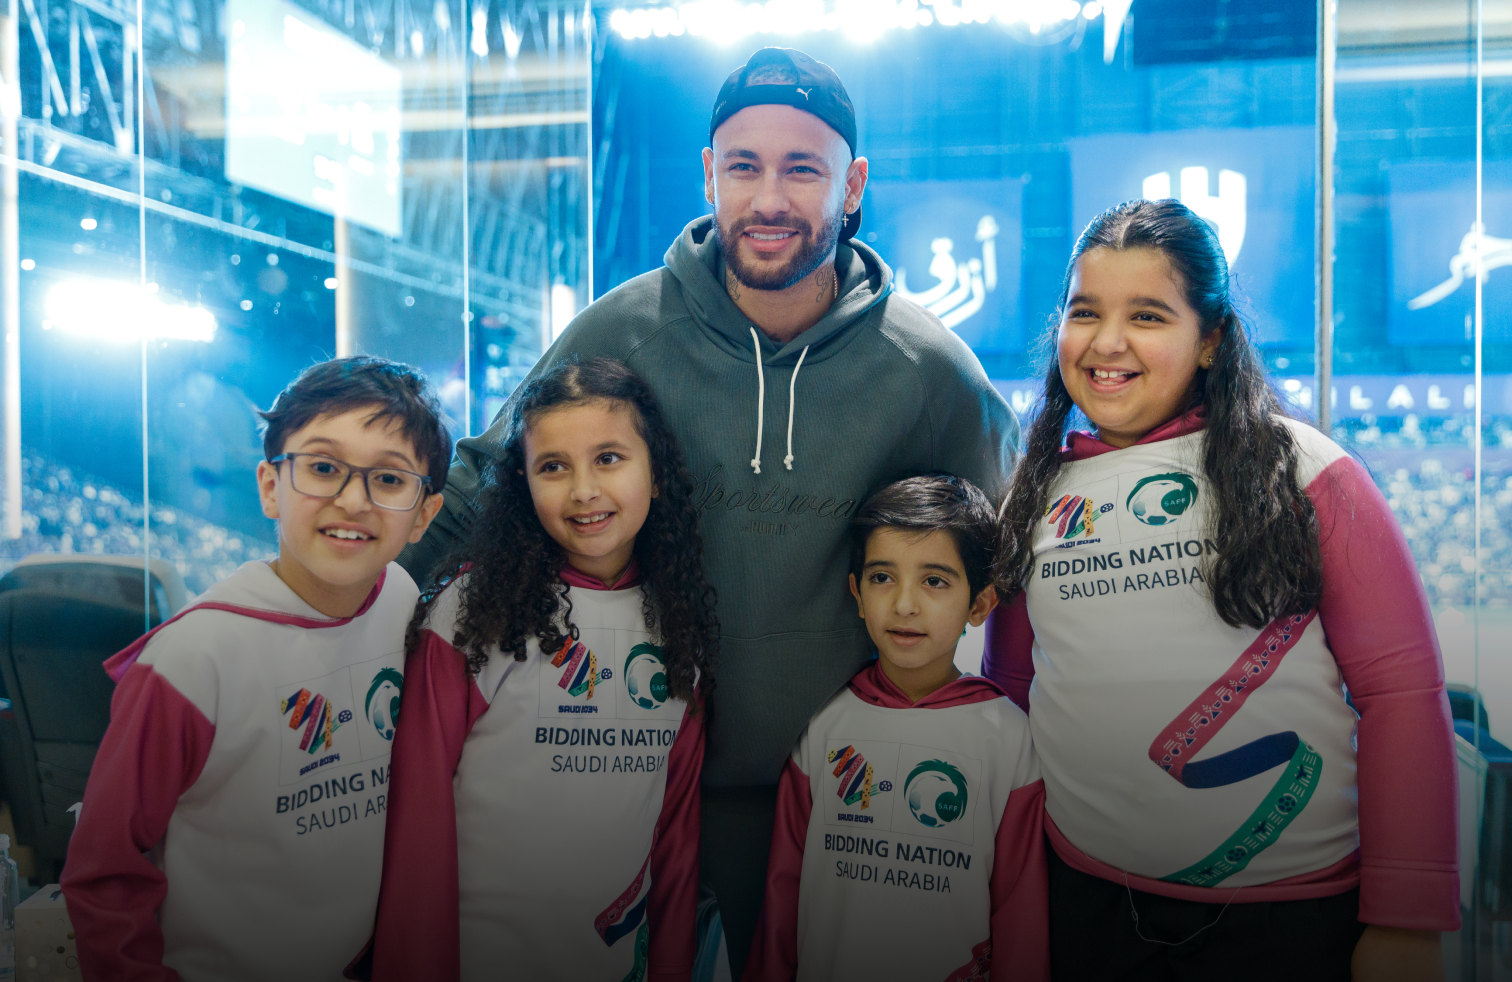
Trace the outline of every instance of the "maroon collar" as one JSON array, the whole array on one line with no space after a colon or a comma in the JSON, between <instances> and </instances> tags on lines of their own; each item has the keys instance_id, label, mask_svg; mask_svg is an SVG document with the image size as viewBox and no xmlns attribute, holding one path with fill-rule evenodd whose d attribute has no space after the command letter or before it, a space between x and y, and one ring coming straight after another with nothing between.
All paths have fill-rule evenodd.
<instances>
[{"instance_id":1,"label":"maroon collar","mask_svg":"<svg viewBox=\"0 0 1512 982\"><path fill-rule=\"evenodd\" d=\"M849 681L849 689L864 702L884 708L896 709L913 708L948 708L1007 696L993 681L977 676L963 675L914 703L885 674L876 660Z\"/></svg>"},{"instance_id":2,"label":"maroon collar","mask_svg":"<svg viewBox=\"0 0 1512 982\"><path fill-rule=\"evenodd\" d=\"M272 611L219 601L203 601L185 608L171 618L146 633L126 648L104 661L105 672L117 683L138 659L149 641L161 630L193 611L200 610L217 610L259 620L309 629L319 629L343 626L360 617L370 609L381 594L386 578L387 570L385 566L364 602L354 614L343 618L314 618L278 611Z\"/></svg>"},{"instance_id":3,"label":"maroon collar","mask_svg":"<svg viewBox=\"0 0 1512 982\"><path fill-rule=\"evenodd\" d=\"M637 562L633 560L613 585L606 586L599 580L585 574L569 565L562 568L560 578L570 586L599 591L615 591L637 587L641 581Z\"/></svg>"},{"instance_id":4,"label":"maroon collar","mask_svg":"<svg viewBox=\"0 0 1512 982\"><path fill-rule=\"evenodd\" d=\"M1152 430L1134 444L1134 446L1155 443L1201 431L1206 425L1206 406L1198 406ZM1093 457L1120 449L1104 442L1086 431L1074 431L1068 437L1067 446L1062 449L1062 464Z\"/></svg>"}]
</instances>

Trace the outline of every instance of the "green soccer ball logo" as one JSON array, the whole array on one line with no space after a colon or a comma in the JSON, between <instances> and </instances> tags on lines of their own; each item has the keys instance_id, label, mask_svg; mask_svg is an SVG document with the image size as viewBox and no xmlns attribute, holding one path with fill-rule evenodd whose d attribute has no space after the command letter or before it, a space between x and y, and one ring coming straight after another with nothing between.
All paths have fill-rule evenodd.
<instances>
[{"instance_id":1,"label":"green soccer ball logo","mask_svg":"<svg viewBox=\"0 0 1512 982\"><path fill-rule=\"evenodd\" d=\"M632 648L627 658L624 671L627 690L632 702L646 710L654 710L663 705L669 697L668 682L659 647L649 643L640 643Z\"/></svg>"},{"instance_id":2,"label":"green soccer ball logo","mask_svg":"<svg viewBox=\"0 0 1512 982\"><path fill-rule=\"evenodd\" d=\"M1196 481L1187 474L1175 472L1155 475L1141 479L1135 486L1126 500L1126 506L1136 519L1148 526L1161 526L1172 523L1193 505L1198 495Z\"/></svg>"},{"instance_id":3,"label":"green soccer ball logo","mask_svg":"<svg viewBox=\"0 0 1512 982\"><path fill-rule=\"evenodd\" d=\"M905 799L914 818L925 827L937 828L958 820L964 815L968 799L967 784L963 774L954 766L941 760L926 760L917 765L910 773L905 783Z\"/></svg>"},{"instance_id":4,"label":"green soccer ball logo","mask_svg":"<svg viewBox=\"0 0 1512 982\"><path fill-rule=\"evenodd\" d=\"M399 714L403 684L403 675L395 668L383 668L374 677L368 690L365 702L365 714L383 739L392 741Z\"/></svg>"}]
</instances>

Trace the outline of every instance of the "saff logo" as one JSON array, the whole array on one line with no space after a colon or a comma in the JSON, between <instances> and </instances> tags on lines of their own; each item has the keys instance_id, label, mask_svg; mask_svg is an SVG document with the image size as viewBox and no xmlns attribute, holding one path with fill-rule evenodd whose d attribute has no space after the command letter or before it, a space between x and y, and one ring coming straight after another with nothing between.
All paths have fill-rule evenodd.
<instances>
[{"instance_id":1,"label":"saff logo","mask_svg":"<svg viewBox=\"0 0 1512 982\"><path fill-rule=\"evenodd\" d=\"M1191 507L1198 495L1197 483L1190 475L1179 472L1154 475L1141 479L1126 498L1126 506L1136 519L1149 526L1162 526L1172 523Z\"/></svg>"},{"instance_id":2,"label":"saff logo","mask_svg":"<svg viewBox=\"0 0 1512 982\"><path fill-rule=\"evenodd\" d=\"M935 759L922 761L911 771L905 783L905 799L914 818L926 827L937 828L959 820L965 813L968 800L967 783L963 774L954 766L942 760Z\"/></svg>"},{"instance_id":3,"label":"saff logo","mask_svg":"<svg viewBox=\"0 0 1512 982\"><path fill-rule=\"evenodd\" d=\"M1091 499L1078 495L1065 495L1055 502L1047 509L1046 520L1055 530L1055 536L1064 539L1072 539L1084 534L1090 536L1094 531L1094 519L1096 510Z\"/></svg>"},{"instance_id":4,"label":"saff logo","mask_svg":"<svg viewBox=\"0 0 1512 982\"><path fill-rule=\"evenodd\" d=\"M383 739L392 741L400 709L403 684L403 676L398 670L386 666L376 674L370 684L365 701L365 714Z\"/></svg>"},{"instance_id":5,"label":"saff logo","mask_svg":"<svg viewBox=\"0 0 1512 982\"><path fill-rule=\"evenodd\" d=\"M669 698L669 687L659 647L645 641L634 646L628 654L624 669L627 690L632 701L643 709L652 710L660 708Z\"/></svg>"}]
</instances>

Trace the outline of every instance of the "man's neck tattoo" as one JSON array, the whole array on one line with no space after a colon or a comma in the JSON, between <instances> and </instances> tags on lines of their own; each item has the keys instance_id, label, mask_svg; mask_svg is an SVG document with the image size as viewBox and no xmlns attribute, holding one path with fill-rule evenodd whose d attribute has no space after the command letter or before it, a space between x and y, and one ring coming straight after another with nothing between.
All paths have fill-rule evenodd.
<instances>
[{"instance_id":1,"label":"man's neck tattoo","mask_svg":"<svg viewBox=\"0 0 1512 982\"><path fill-rule=\"evenodd\" d=\"M816 303L824 303L831 306L838 298L838 272L832 263L830 267L830 282L819 287L815 300ZM727 267L725 273L725 282L727 293L732 300L738 301L741 295L741 284L739 279L732 269Z\"/></svg>"},{"instance_id":2,"label":"man's neck tattoo","mask_svg":"<svg viewBox=\"0 0 1512 982\"><path fill-rule=\"evenodd\" d=\"M838 299L838 273L832 264L830 268L831 276L831 283L819 287L815 300L816 302L831 305Z\"/></svg>"}]
</instances>

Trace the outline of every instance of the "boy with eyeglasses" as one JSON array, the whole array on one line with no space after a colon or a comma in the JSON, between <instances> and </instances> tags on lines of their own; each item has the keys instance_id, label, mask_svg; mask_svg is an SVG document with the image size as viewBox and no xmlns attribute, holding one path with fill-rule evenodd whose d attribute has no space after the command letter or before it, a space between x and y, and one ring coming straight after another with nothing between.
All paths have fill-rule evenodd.
<instances>
[{"instance_id":1,"label":"boy with eyeglasses","mask_svg":"<svg viewBox=\"0 0 1512 982\"><path fill-rule=\"evenodd\" d=\"M279 555L271 563L248 562L188 608L105 663L117 685L110 724L94 762L62 882L86 980L336 980L370 936L381 874L390 747L403 689L403 640L419 591L394 559L406 544L419 540L439 508L452 446L437 404L417 369L384 360L360 356L319 364L302 373L265 414L265 455L256 473L264 513L277 521Z\"/></svg>"}]
</instances>

